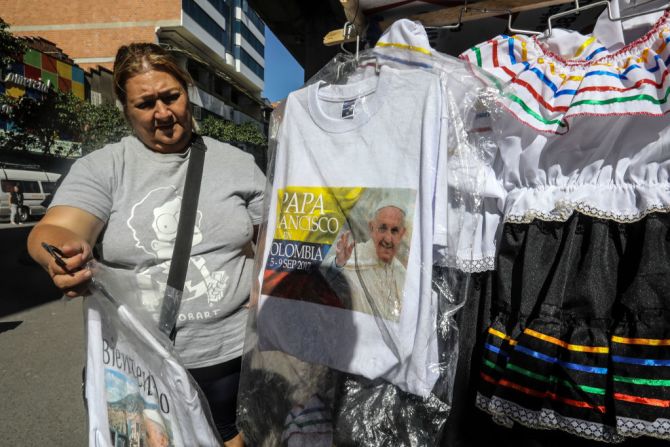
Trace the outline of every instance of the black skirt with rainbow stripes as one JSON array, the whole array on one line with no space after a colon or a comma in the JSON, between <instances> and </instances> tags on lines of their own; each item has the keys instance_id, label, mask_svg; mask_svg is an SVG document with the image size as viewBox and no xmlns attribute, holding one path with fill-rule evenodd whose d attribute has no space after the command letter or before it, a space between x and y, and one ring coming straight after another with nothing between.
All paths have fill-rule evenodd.
<instances>
[{"instance_id":1,"label":"black skirt with rainbow stripes","mask_svg":"<svg viewBox=\"0 0 670 447\"><path fill-rule=\"evenodd\" d=\"M529 224L505 224L499 251L496 284L492 292L492 322L481 341L482 355L476 401L477 407L489 413L497 423L508 426L518 423L528 427L561 430L581 437L608 442L621 442L630 437L648 436L670 440L670 214L655 213L633 223L620 223L575 213L565 222L548 222L536 220Z\"/></svg>"}]
</instances>

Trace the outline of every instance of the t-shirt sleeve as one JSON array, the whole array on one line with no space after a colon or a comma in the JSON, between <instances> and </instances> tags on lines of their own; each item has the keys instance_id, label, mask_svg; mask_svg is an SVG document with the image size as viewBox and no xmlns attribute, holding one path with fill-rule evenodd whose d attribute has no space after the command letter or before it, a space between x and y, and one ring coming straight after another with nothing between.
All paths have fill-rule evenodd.
<instances>
[{"instance_id":1,"label":"t-shirt sleeve","mask_svg":"<svg viewBox=\"0 0 670 447\"><path fill-rule=\"evenodd\" d=\"M255 163L252 163L252 182L250 190L247 197L247 208L253 225L257 225L261 223L263 218L263 203L266 186L266 178L265 176Z\"/></svg>"},{"instance_id":2,"label":"t-shirt sleeve","mask_svg":"<svg viewBox=\"0 0 670 447\"><path fill-rule=\"evenodd\" d=\"M447 224L445 234L447 243L441 247L435 247L434 259L436 264L455 268L468 272L480 272L493 269L495 265L495 256L500 224L502 220L502 206L506 193L500 180L495 162L497 149L491 127L490 116L486 107L476 97L464 98L464 91L466 95L478 94L477 90L460 89L461 83L449 87L449 102L452 106L446 109L448 134L446 136L448 159L446 169L446 179L447 199L443 202L446 206Z\"/></svg>"},{"instance_id":3,"label":"t-shirt sleeve","mask_svg":"<svg viewBox=\"0 0 670 447\"><path fill-rule=\"evenodd\" d=\"M110 215L112 207L112 182L113 164L111 159L107 159L106 155L101 152L81 158L73 164L69 172L56 192L49 208L57 206L69 206L78 208L90 213L106 222Z\"/></svg>"}]
</instances>

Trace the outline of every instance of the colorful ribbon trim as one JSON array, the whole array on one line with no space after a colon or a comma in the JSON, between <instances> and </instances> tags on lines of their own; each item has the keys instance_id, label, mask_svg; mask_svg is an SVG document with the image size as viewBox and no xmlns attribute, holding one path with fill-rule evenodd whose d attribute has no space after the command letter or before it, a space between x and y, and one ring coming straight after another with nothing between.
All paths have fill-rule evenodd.
<instances>
[{"instance_id":1,"label":"colorful ribbon trim","mask_svg":"<svg viewBox=\"0 0 670 447\"><path fill-rule=\"evenodd\" d=\"M502 332L497 330L490 327L488 330L489 333L503 340L508 342L511 346L517 345L517 341L513 339L507 335Z\"/></svg>"},{"instance_id":2,"label":"colorful ribbon trim","mask_svg":"<svg viewBox=\"0 0 670 447\"><path fill-rule=\"evenodd\" d=\"M647 359L619 356L612 355L611 358L614 362L621 363L655 367L660 366L670 366L670 360Z\"/></svg>"},{"instance_id":3,"label":"colorful ribbon trim","mask_svg":"<svg viewBox=\"0 0 670 447\"><path fill-rule=\"evenodd\" d=\"M658 32L658 40L649 48L640 48L638 55L631 56L617 67L611 62L594 60L597 55L607 50L599 45L584 59L578 60L593 61L591 65L583 66L584 74L558 73L553 62L548 61L549 67L545 70L533 64L533 55L529 53L530 42L523 36L500 36L470 50L478 66L487 71L495 72L502 82L511 82L522 87L523 91L528 93L537 104L508 89L505 95L512 103L521 107L516 112L521 117L525 115L531 119L529 126L533 122L540 123L543 129L554 131L568 127L564 117L569 116L570 110L580 106L595 107L587 111L598 116L600 109L609 114L613 112L605 107L632 102L648 103L657 106L667 106L670 89L659 92L661 96L639 92L640 88L645 85L655 86L658 90L662 90L670 69L670 56L664 57L659 54L666 51L670 40L663 32ZM617 94L636 91L640 93L632 96L603 98L581 96L592 92ZM614 85L609 83L608 79L623 81L632 80L630 76L639 71L644 78L636 80L634 86ZM577 49L575 57L583 56L596 40L591 37ZM527 76L521 76L525 72L530 73L553 93L548 95L544 89L533 85ZM589 85L573 87L573 82L580 83L586 79L595 77L601 85ZM557 99L564 96L570 96L564 103L555 105L546 99ZM543 65L547 63L543 57L537 57L535 64ZM657 83L658 71L662 71L662 83ZM562 116L547 116L544 110ZM577 68L569 67L570 71L580 70L581 65ZM470 59L469 54L464 54L465 59ZM571 84L570 88L562 88L567 84ZM483 50L486 54L484 61ZM501 60L501 56L507 60ZM625 114L626 110L620 112Z\"/></svg>"},{"instance_id":4,"label":"colorful ribbon trim","mask_svg":"<svg viewBox=\"0 0 670 447\"><path fill-rule=\"evenodd\" d=\"M571 344L559 339L528 328L526 328L523 333L533 337L556 345L572 351L605 354L609 353L609 348L605 346L591 346ZM488 333L506 341L513 346L519 342L504 333L493 328L489 328Z\"/></svg>"},{"instance_id":5,"label":"colorful ribbon trim","mask_svg":"<svg viewBox=\"0 0 670 447\"><path fill-rule=\"evenodd\" d=\"M509 357L508 353L495 346L488 343L485 343L485 348L490 351L503 357Z\"/></svg>"},{"instance_id":6,"label":"colorful ribbon trim","mask_svg":"<svg viewBox=\"0 0 670 447\"><path fill-rule=\"evenodd\" d=\"M574 59L580 56L588 46L589 46L596 40L595 36L591 36L578 48L574 55Z\"/></svg>"},{"instance_id":7,"label":"colorful ribbon trim","mask_svg":"<svg viewBox=\"0 0 670 447\"><path fill-rule=\"evenodd\" d=\"M612 380L615 382L627 383L636 385L640 385L662 387L670 387L670 380L660 379L651 379L630 377L626 377L622 376L614 375Z\"/></svg>"},{"instance_id":8,"label":"colorful ribbon trim","mask_svg":"<svg viewBox=\"0 0 670 447\"><path fill-rule=\"evenodd\" d=\"M432 52L428 49L416 46L401 43L383 42L379 42L375 45L378 47L391 47L398 48L406 50L418 52L427 55L432 55Z\"/></svg>"},{"instance_id":9,"label":"colorful ribbon trim","mask_svg":"<svg viewBox=\"0 0 670 447\"><path fill-rule=\"evenodd\" d=\"M555 364L574 370L597 374L607 374L608 368L597 367L569 362L561 361L556 358L541 353L519 345L516 345L514 349L519 352L528 355L545 362ZM488 343L485 343L484 347L488 350L503 357L509 357L508 353L495 346Z\"/></svg>"},{"instance_id":10,"label":"colorful ribbon trim","mask_svg":"<svg viewBox=\"0 0 670 447\"><path fill-rule=\"evenodd\" d=\"M473 47L471 50L475 53L477 66L481 68L482 66L482 61L481 52L479 48L480 47Z\"/></svg>"},{"instance_id":11,"label":"colorful ribbon trim","mask_svg":"<svg viewBox=\"0 0 670 447\"><path fill-rule=\"evenodd\" d=\"M572 351L605 354L609 353L609 347L595 347L582 345L578 345L570 344L566 342L561 340L538 332L528 328L524 330L524 333L531 336L542 340L559 346Z\"/></svg>"},{"instance_id":12,"label":"colorful ribbon trim","mask_svg":"<svg viewBox=\"0 0 670 447\"><path fill-rule=\"evenodd\" d=\"M644 345L651 346L670 346L670 339L659 339L637 338L629 338L617 336L612 336L611 339L612 342L622 344Z\"/></svg>"},{"instance_id":13,"label":"colorful ribbon trim","mask_svg":"<svg viewBox=\"0 0 670 447\"><path fill-rule=\"evenodd\" d=\"M399 58L381 54L375 52L375 56L379 58L393 61L404 65L418 67L428 69L432 68L432 66L425 63L406 60ZM372 67L377 65L374 63L368 63L363 66L368 66Z\"/></svg>"},{"instance_id":14,"label":"colorful ribbon trim","mask_svg":"<svg viewBox=\"0 0 670 447\"><path fill-rule=\"evenodd\" d=\"M657 407L670 408L670 400L666 400L651 398L646 398L635 396L628 395L620 393L614 393L614 398L618 400L634 403Z\"/></svg>"},{"instance_id":15,"label":"colorful ribbon trim","mask_svg":"<svg viewBox=\"0 0 670 447\"><path fill-rule=\"evenodd\" d=\"M480 376L487 382L516 390L525 394L540 398L548 397L555 400L571 405L584 408L593 408L603 413L607 412L605 406L595 406L583 401L579 401L560 396L555 393L548 391L540 391L518 384L507 379L503 379L497 380L484 372L480 372ZM576 388L591 394L602 395L606 395L606 389L573 384L565 380L561 380L554 376L547 377L536 373L531 372L514 365L507 365L507 369L518 372L534 379L549 383L553 383L558 382L572 389ZM636 396L620 393L614 393L614 398L618 400L633 403L665 408L670 408L670 400L651 398ZM669 386L670 380L657 380L630 378L619 376L614 376L614 382L621 382L659 386ZM498 372L502 373L505 369L484 358L484 364L488 367ZM644 382L655 382L653 383L642 383Z\"/></svg>"},{"instance_id":16,"label":"colorful ribbon trim","mask_svg":"<svg viewBox=\"0 0 670 447\"><path fill-rule=\"evenodd\" d=\"M604 47L600 47L592 52L589 56L586 57L586 60L589 61L593 59L596 55L602 52L608 50Z\"/></svg>"},{"instance_id":17,"label":"colorful ribbon trim","mask_svg":"<svg viewBox=\"0 0 670 447\"><path fill-rule=\"evenodd\" d=\"M603 367L598 367L562 361L556 358L533 350L517 344L514 349L520 352L533 357L537 359L548 363L552 363L574 370L602 375L607 374L609 368Z\"/></svg>"},{"instance_id":18,"label":"colorful ribbon trim","mask_svg":"<svg viewBox=\"0 0 670 447\"><path fill-rule=\"evenodd\" d=\"M594 387L572 383L564 379L562 379L556 376L547 376L533 372L508 362L506 369L536 380L552 384L561 384L571 389L579 389L590 394L605 395L606 391L604 388Z\"/></svg>"},{"instance_id":19,"label":"colorful ribbon trim","mask_svg":"<svg viewBox=\"0 0 670 447\"><path fill-rule=\"evenodd\" d=\"M543 399L543 398L547 398L573 406L581 408L594 409L602 413L606 413L606 409L604 405L594 405L588 402L576 400L560 396L555 393L548 391L540 391L517 384L506 379L496 380L490 376L482 372L481 371L480 377L487 382L497 385L516 390L524 394Z\"/></svg>"}]
</instances>

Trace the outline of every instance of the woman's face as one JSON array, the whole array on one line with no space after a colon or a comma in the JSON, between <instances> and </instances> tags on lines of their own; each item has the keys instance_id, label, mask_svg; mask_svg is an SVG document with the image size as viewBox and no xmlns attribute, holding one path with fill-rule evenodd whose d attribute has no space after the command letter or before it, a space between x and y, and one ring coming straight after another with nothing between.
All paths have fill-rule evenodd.
<instances>
[{"instance_id":1,"label":"woman's face","mask_svg":"<svg viewBox=\"0 0 670 447\"><path fill-rule=\"evenodd\" d=\"M175 153L185 150L191 138L192 124L187 93L177 79L166 72L152 70L130 77L125 84L126 98L125 113L137 137L147 146L154 151L164 153Z\"/></svg>"}]
</instances>

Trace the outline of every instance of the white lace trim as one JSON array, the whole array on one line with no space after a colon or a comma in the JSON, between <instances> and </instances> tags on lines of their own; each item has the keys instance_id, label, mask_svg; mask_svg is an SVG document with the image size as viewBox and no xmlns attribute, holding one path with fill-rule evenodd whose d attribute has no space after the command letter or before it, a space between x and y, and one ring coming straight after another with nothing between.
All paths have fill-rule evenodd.
<instances>
[{"instance_id":1,"label":"white lace trim","mask_svg":"<svg viewBox=\"0 0 670 447\"><path fill-rule=\"evenodd\" d=\"M620 223L630 223L640 221L651 213L661 212L665 213L670 212L670 205L656 204L652 205L641 211L633 211L629 212L605 210L600 209L590 204L583 202L558 201L554 209L549 212L531 209L522 214L517 215L513 214L505 216L505 222L514 223L530 223L534 220L564 222L568 220L572 214L576 211L588 216L601 219L610 220Z\"/></svg>"},{"instance_id":2,"label":"white lace trim","mask_svg":"<svg viewBox=\"0 0 670 447\"><path fill-rule=\"evenodd\" d=\"M466 273L478 273L495 270L495 257L486 257L478 259L466 259L454 256L449 256L446 263L448 267L457 269Z\"/></svg>"},{"instance_id":3,"label":"white lace trim","mask_svg":"<svg viewBox=\"0 0 670 447\"><path fill-rule=\"evenodd\" d=\"M602 424L563 416L550 409L543 408L539 411L529 410L517 404L495 396L490 399L478 393L475 406L491 415L495 422L506 427L510 427L516 422L530 428L541 429L557 429L588 439L613 443L619 443L624 441L625 437L617 433L616 428Z\"/></svg>"},{"instance_id":4,"label":"white lace trim","mask_svg":"<svg viewBox=\"0 0 670 447\"><path fill-rule=\"evenodd\" d=\"M543 409L539 412L527 409L509 401L496 397L490 399L478 393L475 406L491 415L493 420L500 425L511 428L515 421L525 426L538 429L559 429L584 438L615 443L621 442L628 438L635 438L645 436L666 440L670 440L670 419L664 419L660 418L653 421L646 421L634 418L616 417L617 425L616 429L606 425L563 416L549 409Z\"/></svg>"},{"instance_id":5,"label":"white lace trim","mask_svg":"<svg viewBox=\"0 0 670 447\"><path fill-rule=\"evenodd\" d=\"M618 432L628 437L636 437L647 436L662 439L670 439L670 419L657 419L653 422L630 418L617 417L617 426Z\"/></svg>"}]
</instances>

